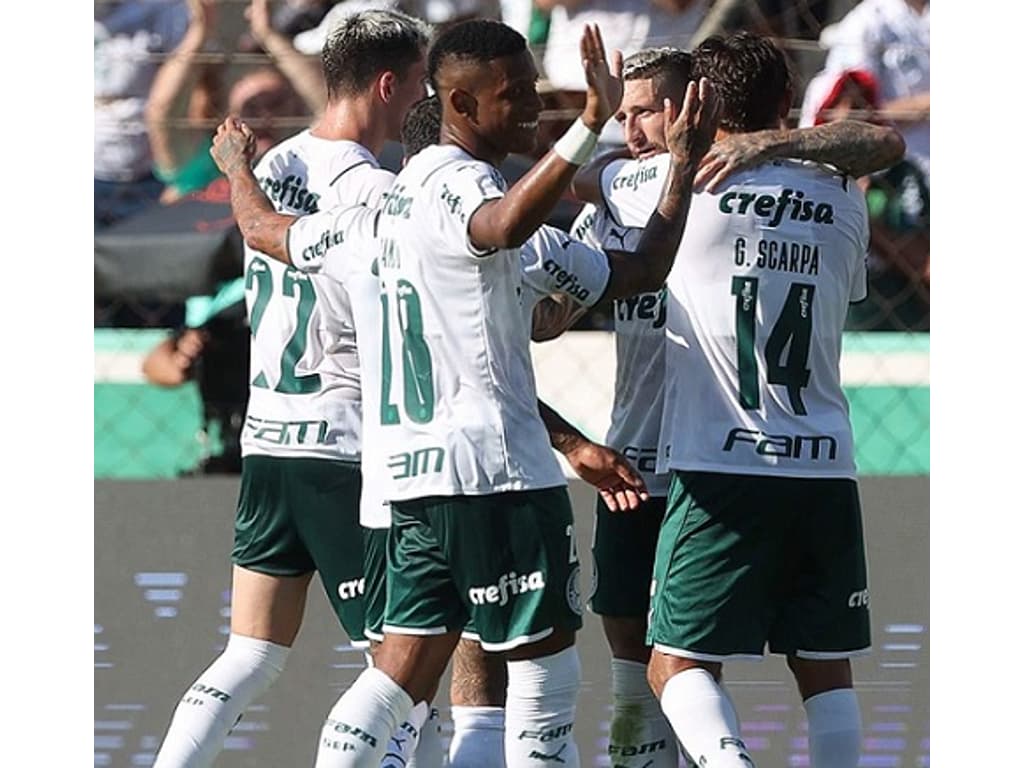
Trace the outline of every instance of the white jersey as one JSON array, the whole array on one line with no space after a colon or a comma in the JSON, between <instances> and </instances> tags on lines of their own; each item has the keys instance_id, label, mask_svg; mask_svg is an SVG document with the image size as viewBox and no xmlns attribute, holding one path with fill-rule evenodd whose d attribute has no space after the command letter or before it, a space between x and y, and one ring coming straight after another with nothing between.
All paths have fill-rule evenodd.
<instances>
[{"instance_id":1,"label":"white jersey","mask_svg":"<svg viewBox=\"0 0 1024 768\"><path fill-rule=\"evenodd\" d=\"M852 431L839 371L842 331L849 303L866 297L865 256L868 244L868 219L863 195L854 181L814 165L784 159L734 175L720 192L694 194L683 239L668 281L666 390L658 468L798 477L855 477ZM625 207L612 210L621 222L631 215Z\"/></svg>"},{"instance_id":2,"label":"white jersey","mask_svg":"<svg viewBox=\"0 0 1024 768\"><path fill-rule=\"evenodd\" d=\"M505 181L494 167L453 146L430 146L413 157L397 178L384 206L378 232L382 240L379 262L384 313L381 417L391 483L389 498L393 501L433 496L474 495L562 486L566 481L553 454L538 408L529 348L529 329L522 309L522 269L519 248L479 252L471 245L468 229L469 219L483 202L504 196Z\"/></svg>"},{"instance_id":3,"label":"white jersey","mask_svg":"<svg viewBox=\"0 0 1024 768\"><path fill-rule=\"evenodd\" d=\"M608 285L610 270L607 258L603 251L555 227L543 224L521 248L521 261L523 272L523 297L522 306L527 327L531 327L533 307L544 297L557 293L563 293L582 306L589 308L594 306L602 297Z\"/></svg>"},{"instance_id":4,"label":"white jersey","mask_svg":"<svg viewBox=\"0 0 1024 768\"><path fill-rule=\"evenodd\" d=\"M614 309L616 364L614 399L606 443L621 452L634 463L644 479L651 497L667 496L669 475L657 473L657 456L664 396L664 330L666 314L665 288L659 291L616 299ZM621 174L607 170L602 175L602 195L606 203L599 207L589 206L582 211L573 228L587 228L588 239L603 248L634 252L638 247L643 227L658 203L667 173L669 154L664 154L646 161L629 163ZM615 205L629 207L634 213L627 225L614 219L608 201L615 199ZM616 169L623 168L625 163L616 163Z\"/></svg>"},{"instance_id":5,"label":"white jersey","mask_svg":"<svg viewBox=\"0 0 1024 768\"><path fill-rule=\"evenodd\" d=\"M249 403L241 442L243 455L318 458L358 461L360 457L361 425L360 371L351 301L345 289L336 282L289 267L247 246L245 250L246 301L252 330ZM269 150L256 167L254 173L278 212L303 215L340 206L375 202L391 177L365 148L355 142L320 139L306 129Z\"/></svg>"}]
</instances>

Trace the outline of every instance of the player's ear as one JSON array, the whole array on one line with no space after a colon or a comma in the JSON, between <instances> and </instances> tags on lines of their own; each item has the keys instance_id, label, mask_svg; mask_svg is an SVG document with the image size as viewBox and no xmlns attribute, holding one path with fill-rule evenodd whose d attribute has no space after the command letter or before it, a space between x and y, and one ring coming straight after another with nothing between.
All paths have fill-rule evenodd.
<instances>
[{"instance_id":1,"label":"player's ear","mask_svg":"<svg viewBox=\"0 0 1024 768\"><path fill-rule=\"evenodd\" d=\"M448 94L448 100L454 112L465 117L474 123L478 122L477 118L478 106L477 101L473 95L467 91L457 88L453 88Z\"/></svg>"},{"instance_id":2,"label":"player's ear","mask_svg":"<svg viewBox=\"0 0 1024 768\"><path fill-rule=\"evenodd\" d=\"M393 96L396 85L397 78L394 72L387 70L379 75L377 79L377 93L379 97L383 102L388 103Z\"/></svg>"}]
</instances>

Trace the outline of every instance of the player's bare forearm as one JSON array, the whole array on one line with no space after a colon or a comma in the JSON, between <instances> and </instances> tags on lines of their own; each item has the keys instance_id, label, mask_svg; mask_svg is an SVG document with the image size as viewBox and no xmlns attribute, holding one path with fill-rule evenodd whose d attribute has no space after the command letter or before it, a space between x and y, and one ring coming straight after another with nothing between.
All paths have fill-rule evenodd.
<instances>
[{"instance_id":1,"label":"player's bare forearm","mask_svg":"<svg viewBox=\"0 0 1024 768\"><path fill-rule=\"evenodd\" d=\"M809 128L795 130L792 135L784 144L785 148L777 155L794 157L833 165L856 178L890 167L902 158L905 150L904 140L895 129L858 121L847 120Z\"/></svg>"},{"instance_id":2,"label":"player's bare forearm","mask_svg":"<svg viewBox=\"0 0 1024 768\"><path fill-rule=\"evenodd\" d=\"M695 164L672 163L657 207L649 219L640 240L635 254L615 251L608 252L612 273L604 299L616 299L659 290L670 272L684 231L690 205L696 168Z\"/></svg>"},{"instance_id":3,"label":"player's bare forearm","mask_svg":"<svg viewBox=\"0 0 1024 768\"><path fill-rule=\"evenodd\" d=\"M231 206L237 223L245 241L250 247L287 264L291 263L287 249L287 232L296 217L280 214L275 211L251 170L247 166L239 168L233 173L227 175L231 190Z\"/></svg>"},{"instance_id":4,"label":"player's bare forearm","mask_svg":"<svg viewBox=\"0 0 1024 768\"><path fill-rule=\"evenodd\" d=\"M246 244L286 264L290 264L287 249L287 230L296 217L278 214L263 191L250 166L255 152L255 139L248 126L235 118L229 116L218 128L213 140L210 153L218 167L228 180L231 192L230 196L233 213Z\"/></svg>"},{"instance_id":5,"label":"player's bare forearm","mask_svg":"<svg viewBox=\"0 0 1024 768\"><path fill-rule=\"evenodd\" d=\"M538 408L543 422L548 432L552 447L563 455L567 455L576 449L589 442L577 428L567 422L563 417L542 401L538 399Z\"/></svg>"},{"instance_id":6,"label":"player's bare forearm","mask_svg":"<svg viewBox=\"0 0 1024 768\"><path fill-rule=\"evenodd\" d=\"M845 120L810 128L794 129L776 129L731 135L720 140L712 146L702 162L694 186L713 192L731 175L746 168L761 164L772 158L785 157L813 161L833 166L856 178L890 167L901 159L905 150L905 144L900 134L895 129L859 121Z\"/></svg>"}]
</instances>

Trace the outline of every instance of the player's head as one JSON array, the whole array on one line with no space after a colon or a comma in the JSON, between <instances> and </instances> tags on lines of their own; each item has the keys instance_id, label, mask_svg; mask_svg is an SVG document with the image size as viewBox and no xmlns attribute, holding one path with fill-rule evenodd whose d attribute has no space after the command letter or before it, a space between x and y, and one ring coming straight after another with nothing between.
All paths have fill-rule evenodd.
<instances>
[{"instance_id":1,"label":"player's head","mask_svg":"<svg viewBox=\"0 0 1024 768\"><path fill-rule=\"evenodd\" d=\"M787 114L792 103L792 79L784 53L768 38L747 32L740 32L726 37L714 36L701 43L693 52L693 80L706 76L715 86L722 102L721 130L731 133L747 132L778 127Z\"/></svg>"},{"instance_id":2,"label":"player's head","mask_svg":"<svg viewBox=\"0 0 1024 768\"><path fill-rule=\"evenodd\" d=\"M472 20L452 26L438 37L430 51L428 66L429 79L441 102L444 124L457 134L472 134L483 150L500 155L533 150L537 136L537 123L542 103L535 87L539 74L523 36L507 25L492 20Z\"/></svg>"},{"instance_id":3,"label":"player's head","mask_svg":"<svg viewBox=\"0 0 1024 768\"><path fill-rule=\"evenodd\" d=\"M440 136L441 114L441 105L436 95L425 98L413 105L407 114L402 126L401 135L405 161L427 147L438 143Z\"/></svg>"},{"instance_id":4,"label":"player's head","mask_svg":"<svg viewBox=\"0 0 1024 768\"><path fill-rule=\"evenodd\" d=\"M426 52L429 42L429 29L425 23L399 12L388 10L369 10L356 13L343 19L328 35L322 50L322 60L329 102L355 98L369 98L387 124L387 138L397 139L405 113L412 104L425 96Z\"/></svg>"},{"instance_id":5,"label":"player's head","mask_svg":"<svg viewBox=\"0 0 1024 768\"><path fill-rule=\"evenodd\" d=\"M687 52L671 47L643 49L623 60L622 76L624 83L623 97L615 119L623 126L626 144L634 158L643 158L666 151L664 136L664 98L670 98L677 106L681 103L691 72L691 57Z\"/></svg>"}]
</instances>

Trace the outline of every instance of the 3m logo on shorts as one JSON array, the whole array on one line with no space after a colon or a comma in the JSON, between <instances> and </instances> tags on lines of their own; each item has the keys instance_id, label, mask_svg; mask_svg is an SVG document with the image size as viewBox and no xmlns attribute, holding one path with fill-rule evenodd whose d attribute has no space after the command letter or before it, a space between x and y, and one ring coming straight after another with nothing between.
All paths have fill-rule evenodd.
<instances>
[{"instance_id":1,"label":"3m logo on shorts","mask_svg":"<svg viewBox=\"0 0 1024 768\"><path fill-rule=\"evenodd\" d=\"M545 586L544 574L540 571L519 575L514 571L501 576L497 584L477 587L469 587L468 596L471 603L475 605L496 604L503 606L509 602L510 598L523 593L543 590Z\"/></svg>"},{"instance_id":2,"label":"3m logo on shorts","mask_svg":"<svg viewBox=\"0 0 1024 768\"><path fill-rule=\"evenodd\" d=\"M341 582L338 586L337 591L341 600L347 600L355 598L364 594L365 588L365 577L360 579Z\"/></svg>"},{"instance_id":3,"label":"3m logo on shorts","mask_svg":"<svg viewBox=\"0 0 1024 768\"><path fill-rule=\"evenodd\" d=\"M863 589L865 590L855 591L849 596L848 603L848 607L853 608L869 607L869 589Z\"/></svg>"},{"instance_id":4,"label":"3m logo on shorts","mask_svg":"<svg viewBox=\"0 0 1024 768\"><path fill-rule=\"evenodd\" d=\"M734 428L728 434L722 451L732 451L738 442L753 445L756 453L761 455L800 459L805 457L815 461L822 457L832 461L836 459L838 444L834 437L827 435L787 435L783 434L773 435L750 429Z\"/></svg>"}]
</instances>

